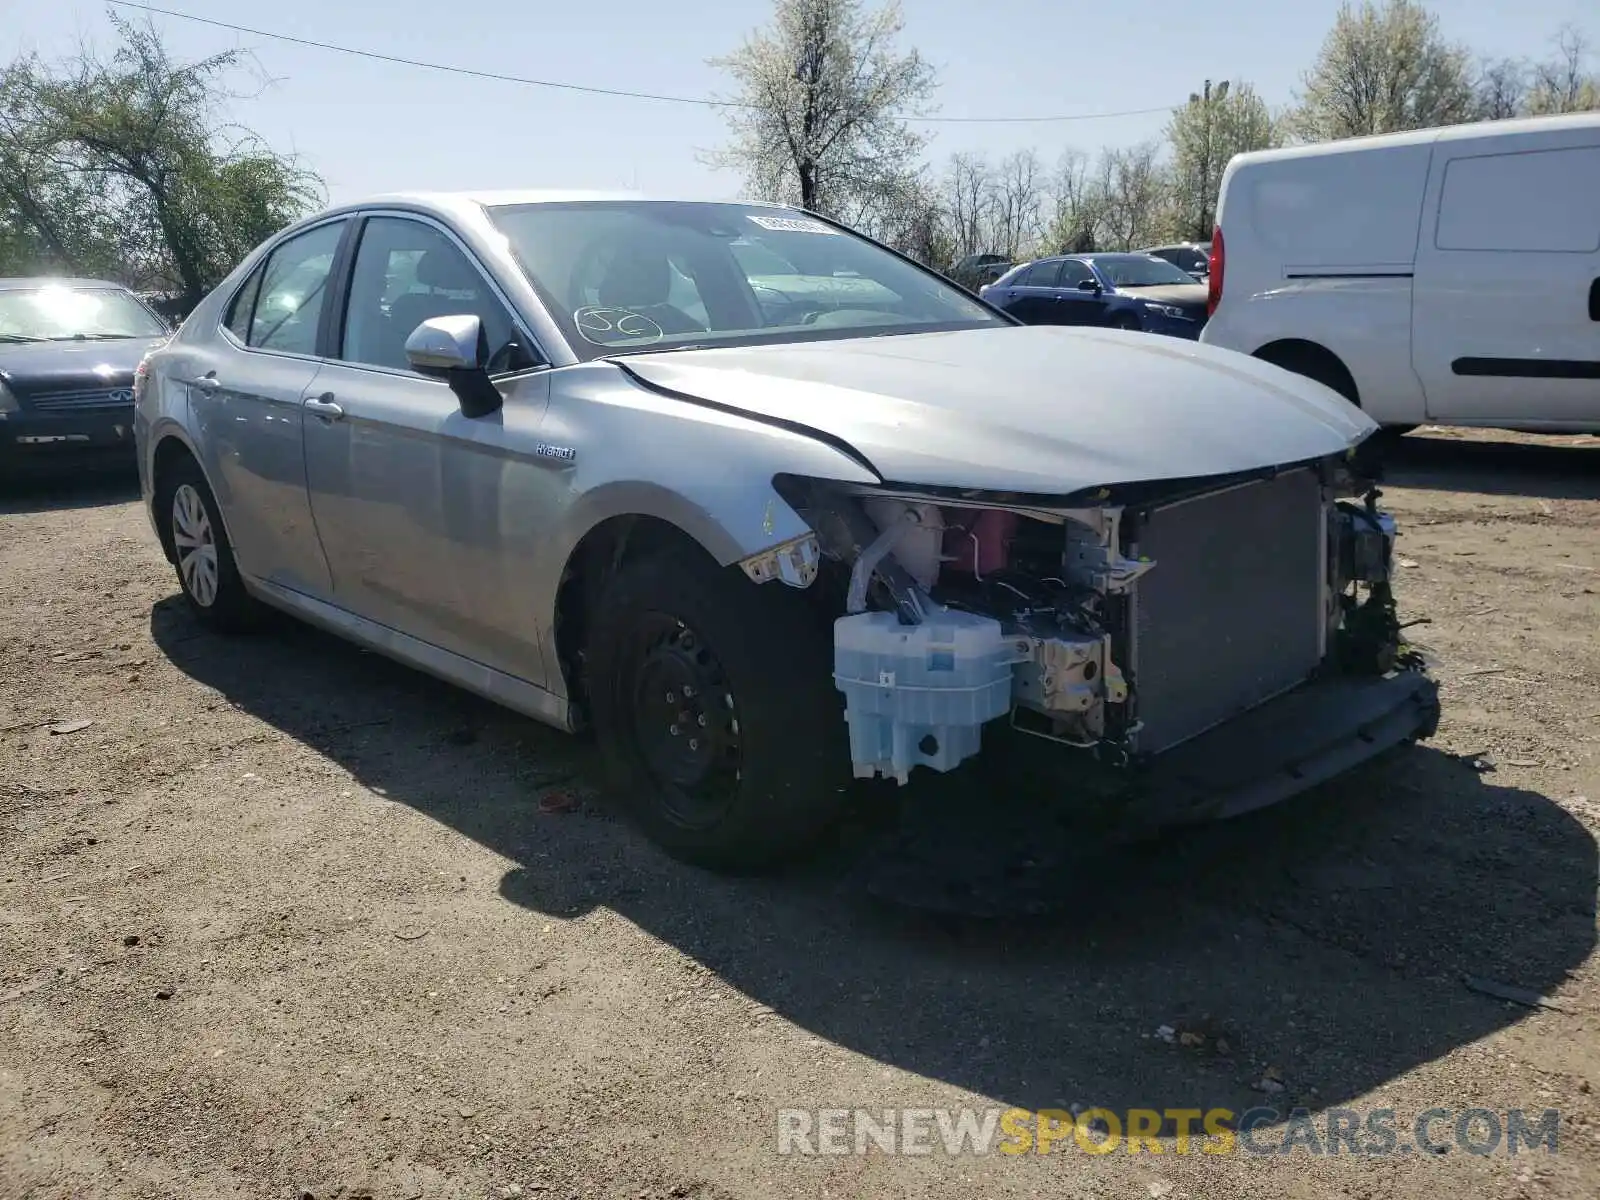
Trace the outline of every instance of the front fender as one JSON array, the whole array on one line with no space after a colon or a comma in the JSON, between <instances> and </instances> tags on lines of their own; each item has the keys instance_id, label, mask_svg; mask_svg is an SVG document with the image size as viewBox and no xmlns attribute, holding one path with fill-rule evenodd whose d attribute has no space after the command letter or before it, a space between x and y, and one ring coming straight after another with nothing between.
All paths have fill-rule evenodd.
<instances>
[{"instance_id":1,"label":"front fender","mask_svg":"<svg viewBox=\"0 0 1600 1200\"><path fill-rule=\"evenodd\" d=\"M639 387L612 364L594 363L562 370L554 379L542 434L572 451L568 493L544 539L536 573L538 611L551 629L559 585L574 550L591 530L614 516L641 515L667 521L693 538L720 564L729 565L808 533L810 528L772 487L775 475L790 474L871 485L882 481L841 449L791 429L778 428L751 417L709 408Z\"/></svg>"}]
</instances>

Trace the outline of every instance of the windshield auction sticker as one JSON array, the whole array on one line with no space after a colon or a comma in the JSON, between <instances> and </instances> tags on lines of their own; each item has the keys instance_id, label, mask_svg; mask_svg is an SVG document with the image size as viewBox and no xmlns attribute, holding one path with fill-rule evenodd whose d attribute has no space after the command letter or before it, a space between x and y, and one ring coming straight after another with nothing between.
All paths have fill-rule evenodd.
<instances>
[{"instance_id":1,"label":"windshield auction sticker","mask_svg":"<svg viewBox=\"0 0 1600 1200\"><path fill-rule=\"evenodd\" d=\"M821 222L803 218L757 216L751 215L748 219L760 227L772 231L801 232L837 235L839 231Z\"/></svg>"}]
</instances>

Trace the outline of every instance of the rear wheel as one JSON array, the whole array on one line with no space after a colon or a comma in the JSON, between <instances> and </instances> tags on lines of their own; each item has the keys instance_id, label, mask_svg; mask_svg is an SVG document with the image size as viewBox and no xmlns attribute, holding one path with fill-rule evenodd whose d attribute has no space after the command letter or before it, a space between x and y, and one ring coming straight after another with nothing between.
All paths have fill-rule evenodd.
<instances>
[{"instance_id":1,"label":"rear wheel","mask_svg":"<svg viewBox=\"0 0 1600 1200\"><path fill-rule=\"evenodd\" d=\"M799 594L779 584L756 585L705 557L673 550L628 563L609 581L596 607L590 642L590 694L595 728L619 803L653 840L681 859L723 870L759 870L800 854L835 822L846 799L848 754L841 698L831 683L831 643L824 626Z\"/></svg>"},{"instance_id":2,"label":"rear wheel","mask_svg":"<svg viewBox=\"0 0 1600 1200\"><path fill-rule=\"evenodd\" d=\"M1358 389L1349 371L1335 355L1319 346L1309 343L1285 343L1266 347L1257 353L1256 357L1327 386L1358 407L1362 407ZM1371 439L1377 447L1386 447L1418 426L1413 424L1384 425Z\"/></svg>"},{"instance_id":3,"label":"rear wheel","mask_svg":"<svg viewBox=\"0 0 1600 1200\"><path fill-rule=\"evenodd\" d=\"M260 613L259 605L245 590L213 495L199 467L190 457L172 463L164 473L154 501L158 519L165 522L165 532L182 592L191 612L208 627L234 633L253 627Z\"/></svg>"}]
</instances>

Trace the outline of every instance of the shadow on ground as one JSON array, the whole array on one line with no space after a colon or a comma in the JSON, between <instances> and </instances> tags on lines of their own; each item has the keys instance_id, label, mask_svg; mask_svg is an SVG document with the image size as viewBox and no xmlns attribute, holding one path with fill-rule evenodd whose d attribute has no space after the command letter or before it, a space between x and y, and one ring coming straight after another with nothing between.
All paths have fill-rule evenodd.
<instances>
[{"instance_id":1,"label":"shadow on ground","mask_svg":"<svg viewBox=\"0 0 1600 1200\"><path fill-rule=\"evenodd\" d=\"M125 503L139 498L138 474L131 464L125 467L104 467L14 479L0 479L0 514L58 511L98 507Z\"/></svg>"},{"instance_id":2,"label":"shadow on ground","mask_svg":"<svg viewBox=\"0 0 1600 1200\"><path fill-rule=\"evenodd\" d=\"M1600 495L1600 437L1563 439L1564 444L1549 441L1534 443L1510 439L1435 437L1415 433L1385 445L1382 455L1386 483L1395 486L1553 499L1593 499Z\"/></svg>"},{"instance_id":3,"label":"shadow on ground","mask_svg":"<svg viewBox=\"0 0 1600 1200\"><path fill-rule=\"evenodd\" d=\"M1059 917L958 925L877 907L854 893L830 859L787 879L731 880L675 864L592 802L565 815L541 815L535 800L546 788L580 786L592 775L593 751L579 742L287 620L254 638L225 640L198 632L174 598L154 607L151 633L175 665L240 708L327 756L363 781L515 862L500 890L535 919L568 919L603 905L716 972L733 987L825 1040L896 1067L1020 1106L1225 1107L1240 1111L1269 1099L1250 1089L1268 1063L1281 1068L1288 1087L1272 1104L1337 1105L1523 1018L1527 1010L1468 991L1463 976L1487 977L1537 992L1555 989L1595 946L1596 844L1552 799L1499 784L1439 751L1411 748L1337 785L1259 815L1117 854L1060 883L1070 905ZM1169 1044L1152 1034L1162 1025L1205 1033L1200 1047ZM973 796L973 805L1005 804L993 793Z\"/></svg>"}]
</instances>

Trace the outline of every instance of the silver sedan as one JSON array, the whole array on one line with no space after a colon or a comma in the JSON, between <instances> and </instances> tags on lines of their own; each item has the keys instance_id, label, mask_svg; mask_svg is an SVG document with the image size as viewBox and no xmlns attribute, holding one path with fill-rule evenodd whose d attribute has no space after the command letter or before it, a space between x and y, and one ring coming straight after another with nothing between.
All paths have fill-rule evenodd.
<instances>
[{"instance_id":1,"label":"silver sedan","mask_svg":"<svg viewBox=\"0 0 1600 1200\"><path fill-rule=\"evenodd\" d=\"M1388 575L1395 530L1351 456L1375 425L1334 391L1242 355L1109 330L1023 327L931 271L826 219L779 206L520 193L398 196L334 208L284 231L256 250L139 369L136 431L143 489L155 530L196 618L222 631L248 628L263 604L291 613L545 722L599 736L620 802L673 853L710 866L762 866L807 847L837 818L853 777L911 781L1023 743L1049 748L1061 770L1060 806L1091 773L1129 784L1117 818L1138 827L1227 815L1281 799L1435 725L1436 689L1400 632Z\"/></svg>"}]
</instances>

